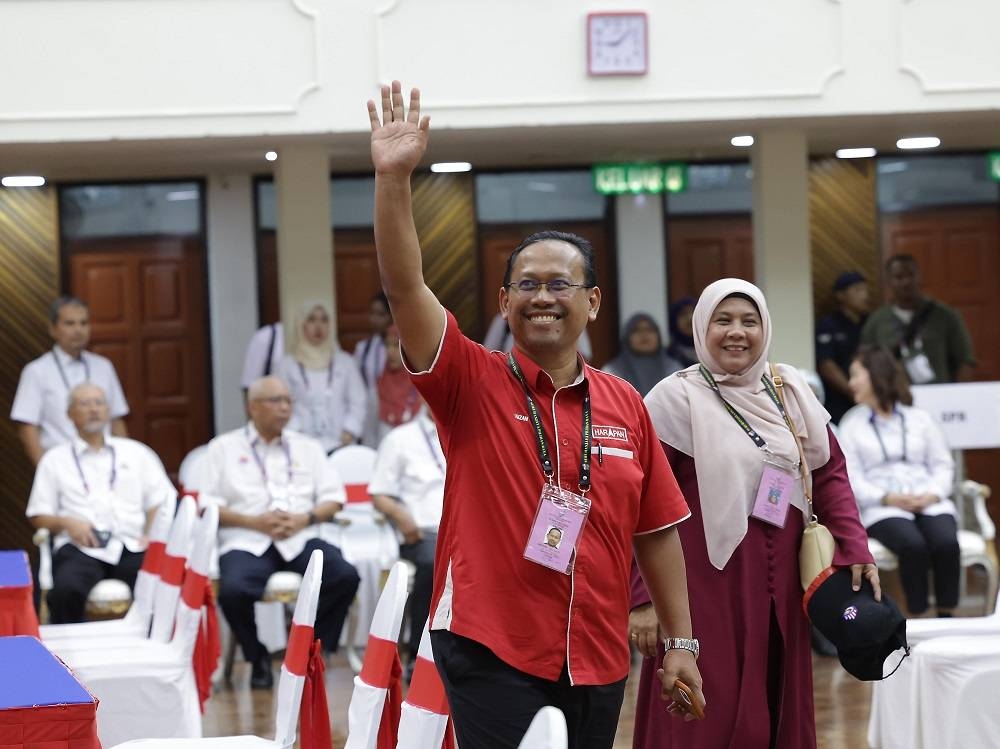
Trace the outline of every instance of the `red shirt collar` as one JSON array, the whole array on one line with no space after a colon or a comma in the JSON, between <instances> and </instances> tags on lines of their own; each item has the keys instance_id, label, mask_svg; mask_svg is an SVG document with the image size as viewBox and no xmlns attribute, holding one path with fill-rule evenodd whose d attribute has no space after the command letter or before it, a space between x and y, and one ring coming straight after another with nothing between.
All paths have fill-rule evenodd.
<instances>
[{"instance_id":1,"label":"red shirt collar","mask_svg":"<svg viewBox=\"0 0 1000 749\"><path fill-rule=\"evenodd\" d=\"M550 375L515 345L511 350L524 375L526 381L535 391L550 393L555 391L553 380ZM586 359L577 351L577 359L580 366L580 373L577 378L569 387L573 387L580 384L588 377Z\"/></svg>"}]
</instances>

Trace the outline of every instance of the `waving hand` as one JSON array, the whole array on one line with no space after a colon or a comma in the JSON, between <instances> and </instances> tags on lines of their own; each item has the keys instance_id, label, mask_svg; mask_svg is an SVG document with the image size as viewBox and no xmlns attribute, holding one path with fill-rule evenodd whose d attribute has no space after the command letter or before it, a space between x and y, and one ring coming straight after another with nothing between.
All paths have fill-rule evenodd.
<instances>
[{"instance_id":1,"label":"waving hand","mask_svg":"<svg viewBox=\"0 0 1000 749\"><path fill-rule=\"evenodd\" d=\"M401 83L394 80L390 86L381 86L381 119L375 102L369 99L367 106L372 130L371 149L373 163L377 174L407 176L413 172L426 151L430 117L420 117L420 93L418 88L411 89L409 111L405 112Z\"/></svg>"}]
</instances>

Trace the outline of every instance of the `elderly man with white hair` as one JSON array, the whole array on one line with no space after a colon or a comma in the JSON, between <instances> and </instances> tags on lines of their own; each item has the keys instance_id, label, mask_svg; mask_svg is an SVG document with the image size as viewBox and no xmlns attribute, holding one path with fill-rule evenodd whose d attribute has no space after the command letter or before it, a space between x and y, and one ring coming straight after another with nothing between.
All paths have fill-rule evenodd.
<instances>
[{"instance_id":1,"label":"elderly man with white hair","mask_svg":"<svg viewBox=\"0 0 1000 749\"><path fill-rule=\"evenodd\" d=\"M327 455L317 440L285 428L292 416L292 399L287 385L278 377L269 376L257 380L248 387L247 402L250 421L243 427L214 438L208 448L208 472L201 496L216 502L220 508L220 580L219 603L247 660L252 664L251 687L270 688L273 684L269 652L257 637L253 604L262 597L268 578L276 571L288 570L303 573L313 550L323 549L324 565L315 632L328 652L336 649L346 615L359 583L358 574L335 547L319 539L319 524L331 520L341 507L346 495L343 483L327 462Z\"/></svg>"},{"instance_id":2,"label":"elderly man with white hair","mask_svg":"<svg viewBox=\"0 0 1000 749\"><path fill-rule=\"evenodd\" d=\"M54 623L82 622L88 593L101 579L114 578L133 586L147 545L146 535L157 506L175 491L157 455L147 446L133 439L106 435L110 414L106 391L88 381L71 388L67 413L78 434L73 440L51 448L40 458L26 511L35 528L47 528L53 536L53 586L48 595L50 619Z\"/></svg>"}]
</instances>

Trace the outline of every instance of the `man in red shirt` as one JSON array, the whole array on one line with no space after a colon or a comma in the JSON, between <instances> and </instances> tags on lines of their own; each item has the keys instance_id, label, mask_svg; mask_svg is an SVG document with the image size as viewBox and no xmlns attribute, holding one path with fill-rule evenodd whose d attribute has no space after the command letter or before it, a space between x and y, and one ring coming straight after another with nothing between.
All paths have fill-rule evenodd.
<instances>
[{"instance_id":1,"label":"man in red shirt","mask_svg":"<svg viewBox=\"0 0 1000 749\"><path fill-rule=\"evenodd\" d=\"M663 660L664 697L684 706L675 678L691 686L698 707L704 704L689 613L683 555L675 526L689 514L638 393L624 381L589 367L576 352L576 341L601 306L591 246L583 238L559 232L533 234L511 253L499 299L500 311L509 323L516 344L510 355L489 351L466 337L423 280L420 246L413 221L410 176L426 151L429 122L419 114L419 94L414 88L407 115L398 81L382 89L381 120L375 102L369 102L375 182L375 236L382 283L399 330L406 363L435 418L448 467L436 557L430 619L435 658L447 692L460 747L517 747L536 711L551 704L565 713L571 747L609 749L613 743L628 670L629 571L633 548L664 633L674 639ZM553 527L562 533L558 546L545 543Z\"/></svg>"}]
</instances>

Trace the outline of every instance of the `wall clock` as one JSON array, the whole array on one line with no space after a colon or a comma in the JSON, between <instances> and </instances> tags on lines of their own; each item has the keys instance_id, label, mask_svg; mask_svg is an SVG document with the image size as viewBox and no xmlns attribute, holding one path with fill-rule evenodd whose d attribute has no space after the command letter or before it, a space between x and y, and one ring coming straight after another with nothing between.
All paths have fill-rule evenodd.
<instances>
[{"instance_id":1,"label":"wall clock","mask_svg":"<svg viewBox=\"0 0 1000 749\"><path fill-rule=\"evenodd\" d=\"M644 75L648 69L648 41L647 14L642 12L590 13L587 18L588 58L588 73L593 76L618 75Z\"/></svg>"}]
</instances>

